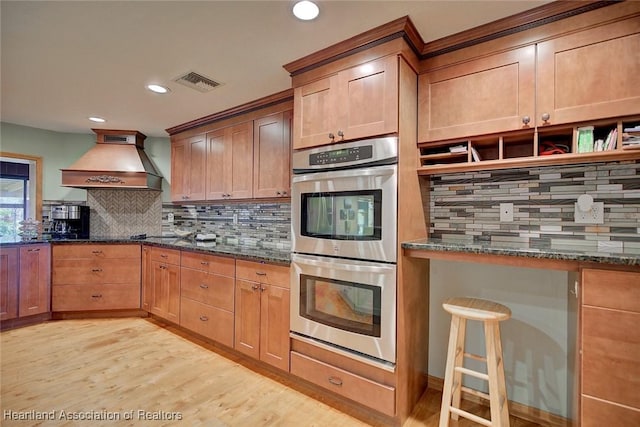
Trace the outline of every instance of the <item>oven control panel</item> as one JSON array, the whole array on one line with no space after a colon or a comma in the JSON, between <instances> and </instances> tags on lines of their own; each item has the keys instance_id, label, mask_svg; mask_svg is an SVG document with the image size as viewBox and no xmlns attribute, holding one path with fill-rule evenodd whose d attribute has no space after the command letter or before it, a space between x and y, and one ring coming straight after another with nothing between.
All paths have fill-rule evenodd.
<instances>
[{"instance_id":1,"label":"oven control panel","mask_svg":"<svg viewBox=\"0 0 640 427\"><path fill-rule=\"evenodd\" d=\"M309 165L322 165L342 163L371 159L373 155L373 149L371 145L365 145L356 147L338 149L309 154Z\"/></svg>"}]
</instances>

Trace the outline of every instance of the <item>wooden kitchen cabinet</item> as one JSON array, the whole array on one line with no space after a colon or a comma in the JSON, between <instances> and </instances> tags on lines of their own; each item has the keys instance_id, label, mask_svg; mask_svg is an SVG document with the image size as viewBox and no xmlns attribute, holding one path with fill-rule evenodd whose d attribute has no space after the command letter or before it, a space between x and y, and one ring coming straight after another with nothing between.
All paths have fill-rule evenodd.
<instances>
[{"instance_id":1,"label":"wooden kitchen cabinet","mask_svg":"<svg viewBox=\"0 0 640 427\"><path fill-rule=\"evenodd\" d=\"M234 339L235 259L187 251L182 251L181 258L181 265L180 290L181 294L180 325L192 331L232 348Z\"/></svg>"},{"instance_id":2,"label":"wooden kitchen cabinet","mask_svg":"<svg viewBox=\"0 0 640 427\"><path fill-rule=\"evenodd\" d=\"M179 325L180 317L180 250L170 249L158 247L150 247L148 263L148 283L145 284L146 289L145 298L148 302L149 306L148 312Z\"/></svg>"},{"instance_id":3,"label":"wooden kitchen cabinet","mask_svg":"<svg viewBox=\"0 0 640 427\"><path fill-rule=\"evenodd\" d=\"M253 175L253 198L290 197L291 167L291 129L292 111L284 111L254 120Z\"/></svg>"},{"instance_id":4,"label":"wooden kitchen cabinet","mask_svg":"<svg viewBox=\"0 0 640 427\"><path fill-rule=\"evenodd\" d=\"M242 260L236 260L236 267L235 334L235 349L252 357L261 360L285 371L289 371L289 312L290 302L289 279L289 267Z\"/></svg>"},{"instance_id":5,"label":"wooden kitchen cabinet","mask_svg":"<svg viewBox=\"0 0 640 427\"><path fill-rule=\"evenodd\" d=\"M0 320L5 321L50 312L50 306L51 251L49 244L30 244L17 247L3 248L0 254Z\"/></svg>"},{"instance_id":6,"label":"wooden kitchen cabinet","mask_svg":"<svg viewBox=\"0 0 640 427\"><path fill-rule=\"evenodd\" d=\"M207 133L206 200L239 199L252 198L253 174L253 122L246 122Z\"/></svg>"},{"instance_id":7,"label":"wooden kitchen cabinet","mask_svg":"<svg viewBox=\"0 0 640 427\"><path fill-rule=\"evenodd\" d=\"M626 426L630 427L640 425L640 366L638 362L638 350L640 346L640 332L637 327L640 322L640 273L597 269L582 269L581 346L582 365L581 370L581 426L588 427L606 425Z\"/></svg>"},{"instance_id":8,"label":"wooden kitchen cabinet","mask_svg":"<svg viewBox=\"0 0 640 427\"><path fill-rule=\"evenodd\" d=\"M20 246L19 264L18 316L20 317L44 313L50 311L50 290L51 268L51 251L48 244Z\"/></svg>"},{"instance_id":9,"label":"wooden kitchen cabinet","mask_svg":"<svg viewBox=\"0 0 640 427\"><path fill-rule=\"evenodd\" d=\"M184 138L176 139L171 142L171 200L174 202L196 201L205 199L205 189L207 142L204 134Z\"/></svg>"},{"instance_id":10,"label":"wooden kitchen cabinet","mask_svg":"<svg viewBox=\"0 0 640 427\"><path fill-rule=\"evenodd\" d=\"M294 98L293 149L299 149L398 132L398 56L392 55L355 66L298 87L294 88Z\"/></svg>"},{"instance_id":11,"label":"wooden kitchen cabinet","mask_svg":"<svg viewBox=\"0 0 640 427\"><path fill-rule=\"evenodd\" d=\"M0 321L18 318L18 297L19 275L19 248L15 247L3 248L0 252Z\"/></svg>"},{"instance_id":12,"label":"wooden kitchen cabinet","mask_svg":"<svg viewBox=\"0 0 640 427\"><path fill-rule=\"evenodd\" d=\"M122 309L140 309L141 279L141 246L136 244L63 244L53 246L52 265L52 310L57 312L74 311L92 311Z\"/></svg>"},{"instance_id":13,"label":"wooden kitchen cabinet","mask_svg":"<svg viewBox=\"0 0 640 427\"><path fill-rule=\"evenodd\" d=\"M640 50L640 21L638 16L574 33L539 43L537 47L537 103L536 126L543 126L630 115L640 114L640 70L638 54Z\"/></svg>"},{"instance_id":14,"label":"wooden kitchen cabinet","mask_svg":"<svg viewBox=\"0 0 640 427\"><path fill-rule=\"evenodd\" d=\"M439 69L419 76L418 111L419 122L418 139L422 142L443 140L481 134L487 134L515 130L533 128L535 111L535 46L531 45Z\"/></svg>"}]
</instances>

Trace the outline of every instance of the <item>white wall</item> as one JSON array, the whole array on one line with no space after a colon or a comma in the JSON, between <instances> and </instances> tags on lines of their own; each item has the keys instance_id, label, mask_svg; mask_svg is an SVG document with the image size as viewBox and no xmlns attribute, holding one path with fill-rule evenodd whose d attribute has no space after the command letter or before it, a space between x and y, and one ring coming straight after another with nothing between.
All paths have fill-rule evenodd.
<instances>
[{"instance_id":1,"label":"white wall","mask_svg":"<svg viewBox=\"0 0 640 427\"><path fill-rule=\"evenodd\" d=\"M575 343L574 323L570 317L577 316L571 307L572 303L569 299L569 272L461 262L431 260L430 283L429 374L439 378L444 377L450 320L450 316L442 307L442 302L448 297L463 296L492 300L508 306L512 312L512 319L500 322L508 397L511 400L568 418L572 416L574 366L572 362ZM466 352L485 355L483 330L478 322L468 322L467 331ZM471 378L464 382L471 387L486 390L486 382ZM467 366L479 370L485 366L465 362Z\"/></svg>"},{"instance_id":2,"label":"white wall","mask_svg":"<svg viewBox=\"0 0 640 427\"><path fill-rule=\"evenodd\" d=\"M68 167L96 143L96 135L88 129L86 134L61 133L2 122L0 126L0 151L43 157L43 200L87 201L86 190L65 187L61 187L61 169ZM163 177L163 201L170 201L168 176L170 178L170 145L169 138L154 138L150 137L145 140L145 151Z\"/></svg>"}]
</instances>

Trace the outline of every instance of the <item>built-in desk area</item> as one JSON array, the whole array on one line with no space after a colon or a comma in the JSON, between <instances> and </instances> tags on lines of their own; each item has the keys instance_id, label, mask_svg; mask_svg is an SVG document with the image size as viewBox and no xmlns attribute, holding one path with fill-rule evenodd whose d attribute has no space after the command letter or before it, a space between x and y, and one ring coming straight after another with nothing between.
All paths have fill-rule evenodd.
<instances>
[{"instance_id":1,"label":"built-in desk area","mask_svg":"<svg viewBox=\"0 0 640 427\"><path fill-rule=\"evenodd\" d=\"M403 256L430 261L430 273L423 283L430 288L429 355L429 387L441 386L449 318L441 306L442 300L452 296L469 296L490 299L509 306L513 312L513 318L501 324L510 412L526 418L526 414L540 410L551 425L566 425L568 419L582 426L614 425L619 426L640 425L640 398L636 392L640 384L637 350L640 345L640 302L640 253L591 251L565 247L533 247L526 245L498 243L471 243L438 239L424 239L402 243ZM480 337L477 343L470 343L482 352L482 331L471 334ZM482 389L482 383L469 379L467 386Z\"/></svg>"}]
</instances>

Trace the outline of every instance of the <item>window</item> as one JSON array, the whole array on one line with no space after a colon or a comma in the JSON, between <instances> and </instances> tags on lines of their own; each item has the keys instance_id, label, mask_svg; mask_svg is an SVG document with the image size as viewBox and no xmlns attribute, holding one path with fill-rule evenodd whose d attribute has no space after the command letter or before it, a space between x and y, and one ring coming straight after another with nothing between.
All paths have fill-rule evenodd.
<instances>
[{"instance_id":1,"label":"window","mask_svg":"<svg viewBox=\"0 0 640 427\"><path fill-rule=\"evenodd\" d=\"M41 181L41 158L4 153L0 153L0 241L11 241L15 239L19 230L20 222L29 218L37 220L42 220L41 210L42 206L40 185Z\"/></svg>"}]
</instances>

